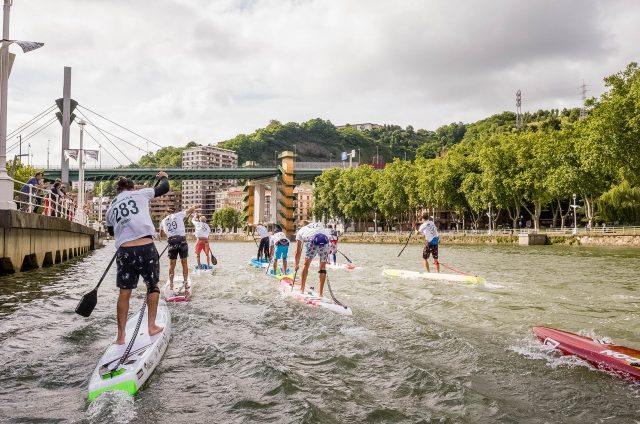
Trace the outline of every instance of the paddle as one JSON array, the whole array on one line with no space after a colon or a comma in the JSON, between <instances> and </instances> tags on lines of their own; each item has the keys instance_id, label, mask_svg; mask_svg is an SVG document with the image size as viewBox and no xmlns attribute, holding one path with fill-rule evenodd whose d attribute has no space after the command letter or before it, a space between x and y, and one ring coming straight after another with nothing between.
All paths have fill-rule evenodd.
<instances>
[{"instance_id":1,"label":"paddle","mask_svg":"<svg viewBox=\"0 0 640 424\"><path fill-rule=\"evenodd\" d=\"M401 257L400 256L403 252L407 246L414 232L414 229L412 229L406 242L404 246L397 256L397 257Z\"/></svg>"},{"instance_id":2,"label":"paddle","mask_svg":"<svg viewBox=\"0 0 640 424\"><path fill-rule=\"evenodd\" d=\"M295 285L295 281L297 276L297 270L298 272L297 268L294 273L294 276L293 281L291 285L291 290L292 292Z\"/></svg>"},{"instance_id":3,"label":"paddle","mask_svg":"<svg viewBox=\"0 0 640 424\"><path fill-rule=\"evenodd\" d=\"M84 317L89 317L97 304L97 291L102 282L106 276L110 268L115 260L117 256L117 251L113 256L110 262L104 272L98 283L94 289L87 293L82 297L75 310L76 313Z\"/></svg>"},{"instance_id":4,"label":"paddle","mask_svg":"<svg viewBox=\"0 0 640 424\"><path fill-rule=\"evenodd\" d=\"M346 255L339 250L338 249L338 253L339 253L351 264L353 263Z\"/></svg>"}]
</instances>

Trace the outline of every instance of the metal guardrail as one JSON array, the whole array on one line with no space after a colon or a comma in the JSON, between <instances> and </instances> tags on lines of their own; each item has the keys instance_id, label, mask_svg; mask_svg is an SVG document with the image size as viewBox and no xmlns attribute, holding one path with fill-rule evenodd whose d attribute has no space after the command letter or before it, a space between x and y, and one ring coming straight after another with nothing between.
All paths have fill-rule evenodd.
<instances>
[{"instance_id":1,"label":"metal guardrail","mask_svg":"<svg viewBox=\"0 0 640 424\"><path fill-rule=\"evenodd\" d=\"M50 189L36 187L30 184L11 178L14 183L23 184L21 190L13 190L14 194L14 199L18 205L18 209L24 212L41 214L45 216L56 217L64 219L84 225L88 225L87 217L83 210L77 207L71 199L54 194ZM27 193L21 191L26 186L29 187Z\"/></svg>"}]
</instances>

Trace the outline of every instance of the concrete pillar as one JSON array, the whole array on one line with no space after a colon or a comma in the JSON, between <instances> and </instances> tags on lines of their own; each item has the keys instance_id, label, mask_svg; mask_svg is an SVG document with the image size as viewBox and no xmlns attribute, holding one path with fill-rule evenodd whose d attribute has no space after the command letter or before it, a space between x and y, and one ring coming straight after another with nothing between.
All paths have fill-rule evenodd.
<instances>
[{"instance_id":1,"label":"concrete pillar","mask_svg":"<svg viewBox=\"0 0 640 424\"><path fill-rule=\"evenodd\" d=\"M255 224L254 217L254 195L255 187L249 183L243 188L246 193L243 200L245 204L244 209L246 222L248 226Z\"/></svg>"},{"instance_id":2,"label":"concrete pillar","mask_svg":"<svg viewBox=\"0 0 640 424\"><path fill-rule=\"evenodd\" d=\"M278 192L278 177L274 177L273 181L271 184L271 188L270 211L270 222L274 223L278 223L279 219L277 213L278 197L279 199Z\"/></svg>"},{"instance_id":3,"label":"concrete pillar","mask_svg":"<svg viewBox=\"0 0 640 424\"><path fill-rule=\"evenodd\" d=\"M265 187L264 183L255 183L254 188L254 223L256 224L263 221L264 214L265 210Z\"/></svg>"},{"instance_id":4,"label":"concrete pillar","mask_svg":"<svg viewBox=\"0 0 640 424\"><path fill-rule=\"evenodd\" d=\"M282 162L282 170L278 192L279 200L277 207L279 211L278 216L278 220L281 224L287 235L291 236L295 231L294 201L295 175L295 156L294 152L288 151L284 151L279 156Z\"/></svg>"}]
</instances>

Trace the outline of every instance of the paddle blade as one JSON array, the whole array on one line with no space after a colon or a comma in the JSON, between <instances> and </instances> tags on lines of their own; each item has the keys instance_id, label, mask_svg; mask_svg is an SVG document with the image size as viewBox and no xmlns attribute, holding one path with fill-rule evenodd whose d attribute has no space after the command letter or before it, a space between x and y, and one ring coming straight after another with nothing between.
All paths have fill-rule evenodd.
<instances>
[{"instance_id":1,"label":"paddle blade","mask_svg":"<svg viewBox=\"0 0 640 424\"><path fill-rule=\"evenodd\" d=\"M75 310L76 313L84 317L89 317L94 309L97 303L97 291L98 290L94 289L87 293L82 297Z\"/></svg>"},{"instance_id":2,"label":"paddle blade","mask_svg":"<svg viewBox=\"0 0 640 424\"><path fill-rule=\"evenodd\" d=\"M218 262L216 258L212 253L211 256L211 262L213 266L216 266Z\"/></svg>"}]
</instances>

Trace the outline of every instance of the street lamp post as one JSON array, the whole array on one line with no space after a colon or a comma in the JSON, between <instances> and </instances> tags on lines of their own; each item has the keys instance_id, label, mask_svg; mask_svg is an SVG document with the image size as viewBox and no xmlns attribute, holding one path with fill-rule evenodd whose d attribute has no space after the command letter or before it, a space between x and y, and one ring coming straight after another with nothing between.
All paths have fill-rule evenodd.
<instances>
[{"instance_id":1,"label":"street lamp post","mask_svg":"<svg viewBox=\"0 0 640 424\"><path fill-rule=\"evenodd\" d=\"M13 180L7 175L6 168L6 148L7 128L8 82L10 62L9 47L14 42L19 45L25 53L32 50L42 47L42 43L27 42L10 39L9 31L10 23L10 8L13 0L4 0L3 5L3 18L2 41L0 49L0 210L12 209L16 209L16 205L13 199Z\"/></svg>"},{"instance_id":2,"label":"street lamp post","mask_svg":"<svg viewBox=\"0 0 640 424\"><path fill-rule=\"evenodd\" d=\"M489 210L488 214L489 222L489 227L488 234L491 235L492 233L492 204L490 201L488 204Z\"/></svg>"},{"instance_id":3,"label":"street lamp post","mask_svg":"<svg viewBox=\"0 0 640 424\"><path fill-rule=\"evenodd\" d=\"M77 214L79 215L81 219L84 219L84 203L85 195L84 172L84 162L83 141L83 137L85 122L81 120L77 123L80 127L80 138L79 140L80 146L78 154L79 168L78 191L78 210Z\"/></svg>"},{"instance_id":4,"label":"street lamp post","mask_svg":"<svg viewBox=\"0 0 640 424\"><path fill-rule=\"evenodd\" d=\"M574 215L574 225L572 233L574 235L578 234L577 233L577 209L576 200L577 196L575 193L572 195L573 201L573 206L572 204Z\"/></svg>"}]
</instances>

